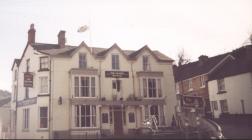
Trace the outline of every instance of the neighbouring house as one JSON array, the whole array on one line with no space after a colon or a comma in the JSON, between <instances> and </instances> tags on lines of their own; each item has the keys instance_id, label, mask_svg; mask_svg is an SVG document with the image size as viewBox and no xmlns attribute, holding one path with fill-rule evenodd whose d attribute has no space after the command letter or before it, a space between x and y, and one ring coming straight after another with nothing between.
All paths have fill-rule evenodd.
<instances>
[{"instance_id":1,"label":"neighbouring house","mask_svg":"<svg viewBox=\"0 0 252 140\"><path fill-rule=\"evenodd\" d=\"M158 126L170 126L175 109L176 101L175 86L172 66L173 60L158 51L151 50L147 45L135 51L131 50L122 50L116 43L109 48L88 47L83 41L79 46L71 46L65 44L65 31L60 31L58 35L58 44L38 43L35 40L35 31L33 23L28 32L28 42L20 59L15 59L12 68L13 75L12 114L12 125L13 138L33 138L37 139L44 138L88 138L92 136L96 138L105 135L125 135L135 133L137 129L143 127L143 121L153 115L157 117Z\"/></svg>"},{"instance_id":2,"label":"neighbouring house","mask_svg":"<svg viewBox=\"0 0 252 140\"><path fill-rule=\"evenodd\" d=\"M193 96L200 96L204 98L205 104L205 109L201 110L203 114L207 113L211 114L211 109L210 105L208 87L207 83L209 76L209 74L213 73L218 67L222 65L227 61L234 58L229 53L225 53L225 54L218 55L213 57L209 57L205 55L201 55L198 60L198 61L193 62L179 66L174 65L173 67L175 80L176 84L176 92L177 94Z\"/></svg>"},{"instance_id":3,"label":"neighbouring house","mask_svg":"<svg viewBox=\"0 0 252 140\"><path fill-rule=\"evenodd\" d=\"M226 62L222 65L218 67L218 69L209 75L208 85L210 101L213 114L215 118L219 118L221 114L225 113L232 114L252 114L252 101L251 103L252 95L252 45L247 45L231 52L231 55L235 58Z\"/></svg>"},{"instance_id":4,"label":"neighbouring house","mask_svg":"<svg viewBox=\"0 0 252 140\"><path fill-rule=\"evenodd\" d=\"M10 137L10 97L1 98L0 96L1 100L0 98L0 139L9 139Z\"/></svg>"}]
</instances>

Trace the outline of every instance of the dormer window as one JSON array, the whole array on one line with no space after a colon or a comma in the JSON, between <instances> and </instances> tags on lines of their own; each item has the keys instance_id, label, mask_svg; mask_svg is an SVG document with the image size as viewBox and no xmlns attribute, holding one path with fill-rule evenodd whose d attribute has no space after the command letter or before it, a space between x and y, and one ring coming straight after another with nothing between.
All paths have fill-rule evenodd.
<instances>
[{"instance_id":1,"label":"dormer window","mask_svg":"<svg viewBox=\"0 0 252 140\"><path fill-rule=\"evenodd\" d=\"M81 53L79 55L79 68L87 68L87 64L86 55L87 54Z\"/></svg>"},{"instance_id":2,"label":"dormer window","mask_svg":"<svg viewBox=\"0 0 252 140\"><path fill-rule=\"evenodd\" d=\"M115 54L113 54L112 57L112 69L115 70L119 70L119 55Z\"/></svg>"},{"instance_id":3,"label":"dormer window","mask_svg":"<svg viewBox=\"0 0 252 140\"><path fill-rule=\"evenodd\" d=\"M47 56L43 57L40 57L40 70L48 70L49 69L48 58Z\"/></svg>"},{"instance_id":4,"label":"dormer window","mask_svg":"<svg viewBox=\"0 0 252 140\"><path fill-rule=\"evenodd\" d=\"M147 71L150 70L149 56L148 55L144 55L143 58L143 71Z\"/></svg>"}]
</instances>

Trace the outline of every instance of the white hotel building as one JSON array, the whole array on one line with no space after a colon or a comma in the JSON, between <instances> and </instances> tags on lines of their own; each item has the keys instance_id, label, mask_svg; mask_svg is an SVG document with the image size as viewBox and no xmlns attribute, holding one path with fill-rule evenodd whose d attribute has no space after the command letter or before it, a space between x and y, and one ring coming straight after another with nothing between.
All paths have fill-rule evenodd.
<instances>
[{"instance_id":1,"label":"white hotel building","mask_svg":"<svg viewBox=\"0 0 252 140\"><path fill-rule=\"evenodd\" d=\"M12 112L12 138L82 138L95 136L133 134L139 128L143 127L143 121L151 115L156 115L159 126L170 126L176 102L175 87L172 66L173 60L158 51L152 51L146 46L136 51L123 50L115 44L109 48L101 48L89 47L83 42L78 46L70 46L65 44L65 31L60 31L58 35L58 44L53 44L39 43L35 42L35 31L33 23L28 32L28 42L21 58L15 60L12 67L13 75L13 91L11 104Z\"/></svg>"}]
</instances>

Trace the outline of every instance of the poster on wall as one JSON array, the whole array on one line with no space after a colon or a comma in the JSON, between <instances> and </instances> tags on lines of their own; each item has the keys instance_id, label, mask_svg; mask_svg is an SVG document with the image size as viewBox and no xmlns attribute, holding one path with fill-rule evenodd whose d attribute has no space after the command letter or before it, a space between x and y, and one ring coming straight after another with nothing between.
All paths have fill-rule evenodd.
<instances>
[{"instance_id":1,"label":"poster on wall","mask_svg":"<svg viewBox=\"0 0 252 140\"><path fill-rule=\"evenodd\" d=\"M25 72L24 75L24 87L33 87L33 77L32 73L28 72Z\"/></svg>"}]
</instances>

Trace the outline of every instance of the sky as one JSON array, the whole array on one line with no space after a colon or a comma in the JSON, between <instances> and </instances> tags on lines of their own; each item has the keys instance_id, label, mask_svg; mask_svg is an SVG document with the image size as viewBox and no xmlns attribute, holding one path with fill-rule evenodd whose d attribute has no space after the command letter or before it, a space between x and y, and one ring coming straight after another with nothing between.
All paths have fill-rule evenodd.
<instances>
[{"instance_id":1,"label":"sky","mask_svg":"<svg viewBox=\"0 0 252 140\"><path fill-rule=\"evenodd\" d=\"M30 24L34 23L36 31L36 42L45 43L57 43L57 35L60 30L66 30L67 45L79 45L83 40L88 46L109 48L116 42L120 48L127 50L137 50L147 44L152 50L157 50L177 61L177 54L184 48L185 55L193 61L196 61L200 55L208 55L209 57L230 51L240 47L247 41L252 31L252 0L0 0L0 40L1 44L0 59L0 89L11 91L12 81L11 67L15 58L20 58L27 42L27 34ZM76 29L86 24L89 27L87 31L79 34Z\"/></svg>"}]
</instances>

